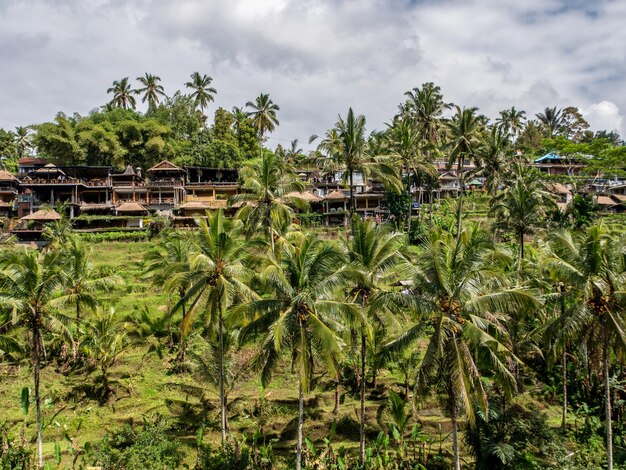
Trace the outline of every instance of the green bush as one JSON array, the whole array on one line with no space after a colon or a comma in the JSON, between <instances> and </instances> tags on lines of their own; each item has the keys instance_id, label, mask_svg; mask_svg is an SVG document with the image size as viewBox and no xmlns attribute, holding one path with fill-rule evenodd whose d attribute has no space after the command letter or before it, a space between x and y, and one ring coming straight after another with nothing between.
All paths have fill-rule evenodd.
<instances>
[{"instance_id":1,"label":"green bush","mask_svg":"<svg viewBox=\"0 0 626 470\"><path fill-rule=\"evenodd\" d=\"M83 240L89 242L118 241L142 241L150 236L150 230L140 230L138 231L118 231L110 232L88 233L81 233L80 235Z\"/></svg>"}]
</instances>

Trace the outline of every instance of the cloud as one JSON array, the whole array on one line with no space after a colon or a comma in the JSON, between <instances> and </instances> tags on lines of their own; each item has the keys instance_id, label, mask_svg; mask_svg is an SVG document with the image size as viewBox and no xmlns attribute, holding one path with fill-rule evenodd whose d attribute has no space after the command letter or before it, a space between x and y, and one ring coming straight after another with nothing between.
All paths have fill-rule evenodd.
<instances>
[{"instance_id":1,"label":"cloud","mask_svg":"<svg viewBox=\"0 0 626 470\"><path fill-rule=\"evenodd\" d=\"M406 0L146 0L97 0L86 2L51 0L3 0L0 4L0 127L12 127L50 119L59 111L85 113L109 100L106 91L112 81L127 76L132 79L146 72L159 74L169 95L181 88L193 70L211 75L218 92L214 106L240 106L265 91L280 105L280 124L269 145L298 138L303 142L313 133L320 134L336 122L338 114L345 114L349 106L368 117L368 129L381 128L392 118L405 91L431 80L440 85L447 101L478 108L492 118L501 110L514 105L531 116L548 106L576 106L587 111L594 126L615 125L626 136L625 122L600 105L605 102L626 110L626 60L621 47L626 41L626 2L603 0L593 2L557 0L528 0L520 3L495 0L410 1Z\"/></svg>"},{"instance_id":2,"label":"cloud","mask_svg":"<svg viewBox=\"0 0 626 470\"><path fill-rule=\"evenodd\" d=\"M606 130L611 131L615 130L619 131L622 127L623 118L620 113L618 106L614 103L609 101L604 101L597 103L595 103L584 109L580 109L583 116L589 123L592 129L597 130Z\"/></svg>"}]
</instances>

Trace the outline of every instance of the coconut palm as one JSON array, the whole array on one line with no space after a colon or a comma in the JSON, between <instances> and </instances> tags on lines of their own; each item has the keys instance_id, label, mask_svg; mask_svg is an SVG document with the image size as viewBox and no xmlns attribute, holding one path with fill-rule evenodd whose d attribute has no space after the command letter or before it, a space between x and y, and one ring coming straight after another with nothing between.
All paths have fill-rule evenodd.
<instances>
[{"instance_id":1,"label":"coconut palm","mask_svg":"<svg viewBox=\"0 0 626 470\"><path fill-rule=\"evenodd\" d=\"M125 77L120 80L113 81L113 86L107 89L107 93L113 93L113 98L111 103L114 107L118 107L124 109L135 109L136 105L136 101L134 95L135 91L131 89L131 85L128 81L130 77Z\"/></svg>"},{"instance_id":2,"label":"coconut palm","mask_svg":"<svg viewBox=\"0 0 626 470\"><path fill-rule=\"evenodd\" d=\"M112 308L98 308L84 325L84 338L81 347L86 357L93 361L100 371L102 386L100 400L102 404L106 403L112 391L109 374L110 370L127 350L130 345L125 324L119 314Z\"/></svg>"},{"instance_id":3,"label":"coconut palm","mask_svg":"<svg viewBox=\"0 0 626 470\"><path fill-rule=\"evenodd\" d=\"M365 457L365 393L367 340L372 337L372 330L377 325L384 326L389 318L390 304L384 300L384 294L392 290L392 286L409 275L408 262L399 252L405 238L399 233L390 231L387 225L376 226L373 221L365 221L357 217L353 223L351 240L346 243L350 263L339 275L345 277L346 285L351 288L351 300L362 308L359 327L360 337L360 367L360 463L363 464Z\"/></svg>"},{"instance_id":4,"label":"coconut palm","mask_svg":"<svg viewBox=\"0 0 626 470\"><path fill-rule=\"evenodd\" d=\"M505 132L499 126L493 126L488 134L485 135L478 148L477 153L477 157L481 163L482 172L486 177L485 185L488 193L492 196L496 195L498 189L502 182L510 164L511 146Z\"/></svg>"},{"instance_id":5,"label":"coconut palm","mask_svg":"<svg viewBox=\"0 0 626 470\"><path fill-rule=\"evenodd\" d=\"M190 272L172 274L171 286L189 284L188 290L175 306L174 311L178 310L184 303L190 306L182 325L183 336L187 334L194 325L199 316L203 316L206 331L217 339L220 392L220 405L222 445L226 443L227 422L225 397L224 362L224 316L227 310L238 303L255 299L257 295L244 283L249 273L243 262L256 242L252 240L244 244L236 234L238 229L234 220L226 220L221 209L211 214L201 222L197 236L193 240L193 245L190 261Z\"/></svg>"},{"instance_id":6,"label":"coconut palm","mask_svg":"<svg viewBox=\"0 0 626 470\"><path fill-rule=\"evenodd\" d=\"M626 259L623 241L618 233L612 232L602 223L588 228L586 232L573 234L567 231L556 232L551 238L550 252L544 259L544 265L556 274L574 298L575 307L564 321L559 334L562 342L578 338L585 338L590 352L600 352L602 367L602 376L604 387L606 446L607 450L607 469L612 470L613 464L612 408L610 382L611 354L622 355L626 350L626 321L624 317L624 308L626 304Z\"/></svg>"},{"instance_id":7,"label":"coconut palm","mask_svg":"<svg viewBox=\"0 0 626 470\"><path fill-rule=\"evenodd\" d=\"M63 287L66 277L63 272L60 254L56 251L39 252L33 250L5 253L0 261L0 307L13 311L15 316L12 322L13 326L25 329L28 340L34 377L34 391L37 420L37 440L38 466L43 468L42 439L42 420L40 390L40 375L41 363L44 356L44 343L43 332L48 331L63 331L63 323L59 320L62 316L51 306L51 301Z\"/></svg>"},{"instance_id":8,"label":"coconut palm","mask_svg":"<svg viewBox=\"0 0 626 470\"><path fill-rule=\"evenodd\" d=\"M304 394L309 392L316 362L321 362L328 371L336 375L336 360L341 348L341 343L336 331L341 328L340 318L356 315L349 303L338 299L336 272L345 260L344 252L335 245L319 239L315 234L295 232L289 236L289 243L283 245L281 251L274 256L268 257L260 276L266 295L263 299L248 303L235 310L233 320L243 325L240 334L240 342L262 335L261 351L255 362L261 373L261 381L264 386L269 382L281 356L285 353L289 354L298 378L298 396L299 404L296 458L296 469L301 470L303 436Z\"/></svg>"},{"instance_id":9,"label":"coconut palm","mask_svg":"<svg viewBox=\"0 0 626 470\"><path fill-rule=\"evenodd\" d=\"M191 270L190 262L191 248L189 237L177 232L172 232L163 242L146 253L144 260L144 276L150 279L155 286L163 287L166 291L178 293L179 299L184 299L189 288L189 282L182 276L177 275L187 273ZM181 335L177 360L182 363L185 359L186 343L186 333L181 331ZM185 324L187 313L187 303L182 301L179 306L182 313L182 320L181 324Z\"/></svg>"},{"instance_id":10,"label":"coconut palm","mask_svg":"<svg viewBox=\"0 0 626 470\"><path fill-rule=\"evenodd\" d=\"M442 120L442 115L444 111L450 108L450 104L444 103L440 87L431 82L423 83L422 88L414 88L404 94L407 98L405 108L410 117L416 124L424 140L435 147L439 142L441 136Z\"/></svg>"},{"instance_id":11,"label":"coconut palm","mask_svg":"<svg viewBox=\"0 0 626 470\"><path fill-rule=\"evenodd\" d=\"M511 288L499 267L501 259L508 263L508 254L494 250L488 236L477 226L464 228L458 237L434 229L426 238L423 252L417 260L412 290L412 307L418 316L418 323L388 345L390 351L402 350L412 344L423 330L425 324L431 326L426 349L417 370L416 397L435 391L445 397L443 405L452 420L453 433L454 469L460 470L458 435L459 412L464 412L471 425L474 418L474 409L477 405L485 411L487 406L487 396L480 376L485 370L498 381L500 387L510 396L515 386L515 380L507 365L507 360L517 360L509 353L507 332L504 326L505 314L521 308L536 307L539 303L530 292L520 288Z\"/></svg>"},{"instance_id":12,"label":"coconut palm","mask_svg":"<svg viewBox=\"0 0 626 470\"><path fill-rule=\"evenodd\" d=\"M262 158L247 162L240 171L242 193L232 197L229 202L233 204L242 205L237 214L239 218L245 222L246 231L249 235L260 227L264 227L267 231L272 253L274 249L276 231L281 224L292 219L293 211L288 204L296 205L303 209L307 206L301 199L293 198L286 200L284 196L292 192L301 192L306 188L291 166L287 165L284 160L271 153L269 153Z\"/></svg>"},{"instance_id":13,"label":"coconut palm","mask_svg":"<svg viewBox=\"0 0 626 470\"><path fill-rule=\"evenodd\" d=\"M28 155L29 151L32 149L33 145L31 141L31 128L27 126L19 126L15 128L14 138L14 142L17 147L19 157L22 158Z\"/></svg>"},{"instance_id":14,"label":"coconut palm","mask_svg":"<svg viewBox=\"0 0 626 470\"><path fill-rule=\"evenodd\" d=\"M261 93L256 99L255 102L248 101L245 106L251 110L247 114L252 120L260 141L262 143L266 133L274 131L275 127L279 125L279 121L276 114L281 108L271 100L268 94Z\"/></svg>"},{"instance_id":15,"label":"coconut palm","mask_svg":"<svg viewBox=\"0 0 626 470\"><path fill-rule=\"evenodd\" d=\"M517 110L514 106L509 109L500 111L500 115L496 120L496 126L502 129L505 135L513 137L513 143L520 134L524 127L526 120L526 113L522 110Z\"/></svg>"},{"instance_id":16,"label":"coconut palm","mask_svg":"<svg viewBox=\"0 0 626 470\"><path fill-rule=\"evenodd\" d=\"M214 101L214 96L217 92L215 88L211 87L212 77L205 75L200 75L198 71L191 74L191 81L185 83L185 87L193 90L190 96L193 98L195 103L200 109L201 114L204 115L204 111L210 102Z\"/></svg>"},{"instance_id":17,"label":"coconut palm","mask_svg":"<svg viewBox=\"0 0 626 470\"><path fill-rule=\"evenodd\" d=\"M536 114L537 119L538 119L542 126L545 134L550 138L551 138L559 134L562 130L565 123L565 119L562 112L564 110L554 107L550 108L546 107L543 113Z\"/></svg>"},{"instance_id":18,"label":"coconut palm","mask_svg":"<svg viewBox=\"0 0 626 470\"><path fill-rule=\"evenodd\" d=\"M114 287L122 284L123 280L119 275L100 272L95 267L91 255L79 238L75 236L69 236L66 241L61 247L61 254L63 258L63 269L67 278L65 282L66 288L57 297L50 301L51 306L62 307L73 305L75 309L75 319L80 320L83 308L95 310L99 303L98 298L100 294L109 291Z\"/></svg>"},{"instance_id":19,"label":"coconut palm","mask_svg":"<svg viewBox=\"0 0 626 470\"><path fill-rule=\"evenodd\" d=\"M148 111L154 111L159 103L159 96L165 96L164 90L163 86L159 84L161 78L155 75L145 73L145 76L137 77L137 81L141 83L142 87L136 90L136 94L143 94L142 99L142 103L148 102Z\"/></svg>"},{"instance_id":20,"label":"coconut palm","mask_svg":"<svg viewBox=\"0 0 626 470\"><path fill-rule=\"evenodd\" d=\"M492 211L496 218L496 226L513 231L517 237L519 245L518 270L521 269L521 263L524 258L524 237L535 228L545 223L547 211L556 207L553 197L546 189L537 171L521 163L515 165L513 179L493 201Z\"/></svg>"},{"instance_id":21,"label":"coconut palm","mask_svg":"<svg viewBox=\"0 0 626 470\"><path fill-rule=\"evenodd\" d=\"M451 120L446 123L449 134L449 140L447 144L449 153L448 162L449 169L454 164L456 164L457 177L459 178L459 191L457 217L457 234L461 233L464 188L466 176L464 166L468 161L475 160L480 143L483 126L483 118L477 114L477 108L461 108L455 105L455 113Z\"/></svg>"}]
</instances>

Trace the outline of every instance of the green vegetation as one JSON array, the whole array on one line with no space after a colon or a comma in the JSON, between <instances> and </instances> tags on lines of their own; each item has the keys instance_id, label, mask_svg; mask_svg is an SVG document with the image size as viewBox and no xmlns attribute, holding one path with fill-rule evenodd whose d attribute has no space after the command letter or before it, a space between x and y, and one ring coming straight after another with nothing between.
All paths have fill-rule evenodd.
<instances>
[{"instance_id":1,"label":"green vegetation","mask_svg":"<svg viewBox=\"0 0 626 470\"><path fill-rule=\"evenodd\" d=\"M553 149L586 161L606 178L624 170L622 141L606 132L591 135L576 108L548 108L527 124L525 114L511 107L493 124L476 109L446 105L438 87L431 83L411 90L386 129L367 136L365 118L350 109L324 136L311 156L303 156L297 142L273 152L261 146L278 124L279 107L265 94L231 112L219 108L210 127L203 116L215 93L210 76L194 73L186 86L192 94L165 97L156 75L138 77L147 113L135 112L136 94L127 78L113 83L110 104L85 116L57 116L53 122L0 134L0 142L9 162L28 154L31 146L58 163L148 166L163 158L186 164L240 167L242 193L228 201L240 209L232 219L220 211L210 212L197 230L176 232L173 228L73 233L67 220L52 224L44 231L51 244L40 250L7 244L0 254L0 433L2 441L0 468L69 468L324 469L573 469L625 467L626 237L624 216L602 214L589 196L577 193L564 211L557 210L551 182L529 165L528 157ZM306 189L295 165L318 169L322 177L342 171L351 214L347 227L318 227L323 220L293 193ZM369 185L382 184L394 218L387 221L359 219L356 174ZM439 185L435 161L446 161L449 170L462 170L458 199L434 199L432 191ZM485 191L470 189L474 177L485 178ZM79 218L80 223L107 223L106 217Z\"/></svg>"}]
</instances>

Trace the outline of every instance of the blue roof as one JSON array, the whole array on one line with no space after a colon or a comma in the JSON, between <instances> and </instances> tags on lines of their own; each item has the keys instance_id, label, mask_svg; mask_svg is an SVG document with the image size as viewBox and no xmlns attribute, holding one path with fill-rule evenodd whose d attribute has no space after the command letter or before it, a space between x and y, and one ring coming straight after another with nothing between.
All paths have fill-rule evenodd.
<instances>
[{"instance_id":1,"label":"blue roof","mask_svg":"<svg viewBox=\"0 0 626 470\"><path fill-rule=\"evenodd\" d=\"M547 161L551 161L560 160L563 158L555 153L551 152L535 160L534 163L539 163Z\"/></svg>"}]
</instances>

